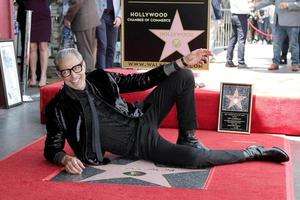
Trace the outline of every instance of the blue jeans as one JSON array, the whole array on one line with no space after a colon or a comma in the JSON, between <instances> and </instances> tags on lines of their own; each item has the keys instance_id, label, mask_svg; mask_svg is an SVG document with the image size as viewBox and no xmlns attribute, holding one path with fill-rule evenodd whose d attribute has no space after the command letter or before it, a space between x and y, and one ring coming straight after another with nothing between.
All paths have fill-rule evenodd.
<instances>
[{"instance_id":1,"label":"blue jeans","mask_svg":"<svg viewBox=\"0 0 300 200\"><path fill-rule=\"evenodd\" d=\"M280 64L281 51L283 43L284 42L286 37L288 36L289 40L289 44L291 52L291 56L292 64L299 64L299 45L298 43L299 27L290 27L275 25L273 35L273 60L272 58L273 63L278 64Z\"/></svg>"},{"instance_id":2,"label":"blue jeans","mask_svg":"<svg viewBox=\"0 0 300 200\"><path fill-rule=\"evenodd\" d=\"M244 56L245 49L245 45L247 34L248 25L247 20L247 14L232 14L231 20L232 24L232 34L229 43L227 51L227 62L232 62L233 58L233 54L234 48L237 42L238 42L238 62L239 64L243 64L245 63Z\"/></svg>"},{"instance_id":3,"label":"blue jeans","mask_svg":"<svg viewBox=\"0 0 300 200\"><path fill-rule=\"evenodd\" d=\"M259 21L257 22L258 28L259 30L265 33L267 33L267 30L269 26L269 17L267 17L262 21L264 22L259 22ZM267 37L266 36L262 34L258 34L258 39L261 41L267 40Z\"/></svg>"},{"instance_id":4,"label":"blue jeans","mask_svg":"<svg viewBox=\"0 0 300 200\"><path fill-rule=\"evenodd\" d=\"M101 24L97 27L97 31L96 35L97 39L97 56L96 67L99 68L111 68L113 65L114 60L115 48L118 36L118 28L115 28L113 23L114 21L114 15L112 14L108 14L104 13L101 19Z\"/></svg>"}]
</instances>

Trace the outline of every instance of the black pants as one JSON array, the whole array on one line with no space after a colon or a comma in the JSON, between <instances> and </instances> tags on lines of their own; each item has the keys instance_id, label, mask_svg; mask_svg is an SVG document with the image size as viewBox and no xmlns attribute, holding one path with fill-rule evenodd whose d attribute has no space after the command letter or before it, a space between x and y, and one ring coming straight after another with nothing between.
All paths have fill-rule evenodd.
<instances>
[{"instance_id":1,"label":"black pants","mask_svg":"<svg viewBox=\"0 0 300 200\"><path fill-rule=\"evenodd\" d=\"M158 86L149 94L143 102L151 105L140 120L137 130L137 135L134 154L139 158L153 161L160 164L191 168L203 168L211 166L245 161L245 157L241 150L211 150L197 149L192 147L170 143L160 136L157 129L158 129L162 121L176 102L176 104L178 115L179 129L184 130L197 129L194 89L195 84L193 75L191 71L185 69L174 73Z\"/></svg>"}]
</instances>

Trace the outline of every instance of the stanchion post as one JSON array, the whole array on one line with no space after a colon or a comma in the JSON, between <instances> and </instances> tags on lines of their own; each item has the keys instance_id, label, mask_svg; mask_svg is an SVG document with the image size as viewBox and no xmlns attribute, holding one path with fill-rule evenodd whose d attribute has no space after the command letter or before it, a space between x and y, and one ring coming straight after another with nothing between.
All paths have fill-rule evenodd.
<instances>
[{"instance_id":1,"label":"stanchion post","mask_svg":"<svg viewBox=\"0 0 300 200\"><path fill-rule=\"evenodd\" d=\"M29 64L30 46L31 28L32 10L26 10L26 21L25 36L24 49L24 53L23 60L24 58L23 65L23 71L22 78L23 80L22 95L23 102L30 101L32 101L32 99L30 96L26 95L27 83L28 80L27 80L29 72Z\"/></svg>"}]
</instances>

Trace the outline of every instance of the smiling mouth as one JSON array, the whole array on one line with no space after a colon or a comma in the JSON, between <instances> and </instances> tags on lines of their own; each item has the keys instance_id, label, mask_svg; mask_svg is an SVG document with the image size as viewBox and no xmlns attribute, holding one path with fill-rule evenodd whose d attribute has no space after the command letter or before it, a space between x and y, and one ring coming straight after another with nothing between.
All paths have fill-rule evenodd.
<instances>
[{"instance_id":1,"label":"smiling mouth","mask_svg":"<svg viewBox=\"0 0 300 200\"><path fill-rule=\"evenodd\" d=\"M70 81L72 82L76 82L80 81L80 78L74 78Z\"/></svg>"},{"instance_id":2,"label":"smiling mouth","mask_svg":"<svg viewBox=\"0 0 300 200\"><path fill-rule=\"evenodd\" d=\"M81 82L78 80L74 81L73 81L70 83L77 84Z\"/></svg>"}]
</instances>

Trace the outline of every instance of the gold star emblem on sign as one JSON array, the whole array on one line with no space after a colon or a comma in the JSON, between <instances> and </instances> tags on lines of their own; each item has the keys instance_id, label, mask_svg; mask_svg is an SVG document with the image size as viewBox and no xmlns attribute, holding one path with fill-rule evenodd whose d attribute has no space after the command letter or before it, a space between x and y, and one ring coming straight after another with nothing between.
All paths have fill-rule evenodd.
<instances>
[{"instance_id":1,"label":"gold star emblem on sign","mask_svg":"<svg viewBox=\"0 0 300 200\"><path fill-rule=\"evenodd\" d=\"M172 41L173 47L178 48L181 46L181 41L179 39L175 39Z\"/></svg>"}]
</instances>

